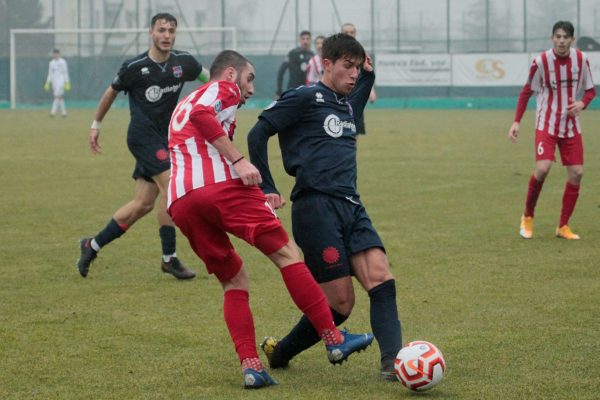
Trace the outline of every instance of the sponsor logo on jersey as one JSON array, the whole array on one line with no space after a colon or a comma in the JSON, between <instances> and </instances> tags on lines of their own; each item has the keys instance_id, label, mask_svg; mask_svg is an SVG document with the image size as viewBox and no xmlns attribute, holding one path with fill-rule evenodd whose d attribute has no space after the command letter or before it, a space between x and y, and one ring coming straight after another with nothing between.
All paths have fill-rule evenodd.
<instances>
[{"instance_id":1,"label":"sponsor logo on jersey","mask_svg":"<svg viewBox=\"0 0 600 400\"><path fill-rule=\"evenodd\" d=\"M323 94L320 92L316 92L315 96L316 98L316 102L319 103L323 103L325 102L323 98Z\"/></svg>"},{"instance_id":2,"label":"sponsor logo on jersey","mask_svg":"<svg viewBox=\"0 0 600 400\"><path fill-rule=\"evenodd\" d=\"M183 73L183 71L182 66L173 66L172 68L173 74L175 78L178 78L182 77Z\"/></svg>"},{"instance_id":3,"label":"sponsor logo on jersey","mask_svg":"<svg viewBox=\"0 0 600 400\"><path fill-rule=\"evenodd\" d=\"M177 92L181 87L183 83L181 83L163 88L156 85L151 86L145 91L145 95L146 99L150 102L156 102L161 99L164 93Z\"/></svg>"},{"instance_id":4,"label":"sponsor logo on jersey","mask_svg":"<svg viewBox=\"0 0 600 400\"><path fill-rule=\"evenodd\" d=\"M144 75L148 75L150 72L148 68L147 67L143 67L142 69L141 67L141 74Z\"/></svg>"},{"instance_id":5,"label":"sponsor logo on jersey","mask_svg":"<svg viewBox=\"0 0 600 400\"><path fill-rule=\"evenodd\" d=\"M330 114L325 118L323 126L324 129L327 134L334 138L340 138L343 134L344 128L348 128L355 132L356 132L356 128L354 123L346 121L341 121L339 117L334 114Z\"/></svg>"}]
</instances>

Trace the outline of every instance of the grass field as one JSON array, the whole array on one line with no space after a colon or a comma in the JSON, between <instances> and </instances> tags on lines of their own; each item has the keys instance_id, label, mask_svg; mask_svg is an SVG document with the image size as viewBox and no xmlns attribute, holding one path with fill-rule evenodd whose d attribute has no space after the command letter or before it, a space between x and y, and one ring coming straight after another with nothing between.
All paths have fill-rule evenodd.
<instances>
[{"instance_id":1,"label":"grass field","mask_svg":"<svg viewBox=\"0 0 600 400\"><path fill-rule=\"evenodd\" d=\"M0 297L0 399L393 399L414 397L436 399L597 399L600 382L600 111L585 112L582 117L585 132L586 168L581 195L570 226L583 237L576 243L554 238L566 173L558 163L548 178L538 204L534 239L526 241L517 236L527 183L533 167L532 110L527 113L520 142L514 146L505 139L513 111L456 111L368 110L367 115L368 136L359 139L359 188L370 214L385 243L398 285L398 301L405 341L420 339L436 343L444 353L449 370L442 384L426 395L414 396L398 384L378 382L378 350L375 345L340 367L330 366L320 345L295 358L288 370L272 372L281 385L261 391L243 391L238 363L223 321L221 288L213 277L209 277L180 234L177 254L200 274L194 281L180 282L159 271L160 244L154 215L140 221L122 238L103 249L85 280L75 271L79 237L96 233L132 194L132 159L125 146L127 110L112 110L102 126L103 155L93 157L87 147L88 128L94 111L73 109L68 119L49 119L46 111L0 111L1 184ZM267 334L282 336L298 317L277 272L257 251L242 242L237 247L250 268L251 296L258 340ZM345 325L354 331L369 331L368 297L359 290L355 311ZM281 190L288 195L292 182L282 174L276 143L272 143L271 164ZM259 111L240 111L237 142L245 151L245 135ZM286 226L290 227L288 206L279 213Z\"/></svg>"}]
</instances>

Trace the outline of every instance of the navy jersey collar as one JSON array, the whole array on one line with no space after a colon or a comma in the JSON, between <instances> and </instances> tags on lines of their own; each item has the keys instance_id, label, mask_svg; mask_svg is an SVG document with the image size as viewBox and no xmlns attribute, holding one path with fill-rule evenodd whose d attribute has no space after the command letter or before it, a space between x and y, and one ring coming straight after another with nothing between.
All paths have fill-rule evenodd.
<instances>
[{"instance_id":1,"label":"navy jersey collar","mask_svg":"<svg viewBox=\"0 0 600 400\"><path fill-rule=\"evenodd\" d=\"M347 96L342 95L336 92L330 88L326 85L321 82L323 81L317 81L317 86L329 92L334 96L336 101L340 104L346 104L347 102Z\"/></svg>"}]
</instances>

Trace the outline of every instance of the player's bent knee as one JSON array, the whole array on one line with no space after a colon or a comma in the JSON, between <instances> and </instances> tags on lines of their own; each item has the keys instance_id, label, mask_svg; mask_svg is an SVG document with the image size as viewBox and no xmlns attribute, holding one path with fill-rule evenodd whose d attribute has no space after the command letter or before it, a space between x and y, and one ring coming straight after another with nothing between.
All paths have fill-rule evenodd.
<instances>
[{"instance_id":1,"label":"player's bent knee","mask_svg":"<svg viewBox=\"0 0 600 400\"><path fill-rule=\"evenodd\" d=\"M580 182L583 176L583 170L579 169L574 169L576 170L571 170L569 173L569 177L571 181L574 181L578 183Z\"/></svg>"},{"instance_id":2,"label":"player's bent knee","mask_svg":"<svg viewBox=\"0 0 600 400\"><path fill-rule=\"evenodd\" d=\"M346 297L337 297L332 299L328 299L329 306L339 313L346 316L350 315L353 309L355 302L354 296L350 297L352 298Z\"/></svg>"},{"instance_id":3,"label":"player's bent knee","mask_svg":"<svg viewBox=\"0 0 600 400\"><path fill-rule=\"evenodd\" d=\"M246 277L246 281L245 285L247 289L247 276L245 271L243 271L243 262L239 255L231 248L226 254L213 254L209 255L205 254L200 255L206 266L207 271L211 274L214 274L226 290L226 285L241 285L240 287L236 286L237 289L243 289L244 282L242 278Z\"/></svg>"},{"instance_id":4,"label":"player's bent knee","mask_svg":"<svg viewBox=\"0 0 600 400\"><path fill-rule=\"evenodd\" d=\"M226 280L220 281L224 291L231 290L240 290L249 291L249 280L248 275L246 269L240 266L237 274L231 278Z\"/></svg>"},{"instance_id":5,"label":"player's bent knee","mask_svg":"<svg viewBox=\"0 0 600 400\"><path fill-rule=\"evenodd\" d=\"M275 255L285 256L292 251L289 246L290 242L289 237L284 229L281 225L280 225L261 230L254 238L254 246L260 250L264 254L268 256Z\"/></svg>"}]
</instances>

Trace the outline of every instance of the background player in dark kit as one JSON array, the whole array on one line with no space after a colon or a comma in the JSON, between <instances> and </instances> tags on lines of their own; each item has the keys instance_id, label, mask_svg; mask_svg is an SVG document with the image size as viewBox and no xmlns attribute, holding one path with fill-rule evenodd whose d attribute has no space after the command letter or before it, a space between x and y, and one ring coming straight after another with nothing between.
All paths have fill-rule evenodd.
<instances>
[{"instance_id":1,"label":"background player in dark kit","mask_svg":"<svg viewBox=\"0 0 600 400\"><path fill-rule=\"evenodd\" d=\"M283 79L286 70L289 70L289 77L287 89L291 89L305 84L306 80L306 73L309 61L315 54L310 50L311 42L311 33L308 31L302 31L299 36L299 46L291 50L290 51L278 70L276 95L277 99L282 93Z\"/></svg>"},{"instance_id":2,"label":"background player in dark kit","mask_svg":"<svg viewBox=\"0 0 600 400\"><path fill-rule=\"evenodd\" d=\"M176 36L177 20L171 14L159 13L152 18L149 32L151 43L149 50L129 60L125 61L117 75L100 100L90 132L89 139L91 153L98 154L102 150L99 143L100 125L120 90L128 94L131 116L127 137L128 147L136 160L133 176L136 182L134 198L117 210L105 228L92 238L83 238L80 242L81 255L77 263L80 274L86 278L91 263L101 248L122 235L138 220L150 212L154 207L156 199L160 197L157 213L163 255L161 265L162 271L170 273L179 279L191 279L196 274L187 269L176 257L176 236L174 224L166 211L167 189L170 172L170 164L167 145L168 127L171 115L176 105L184 82L198 79L205 80L202 67L191 54L173 49Z\"/></svg>"}]
</instances>

